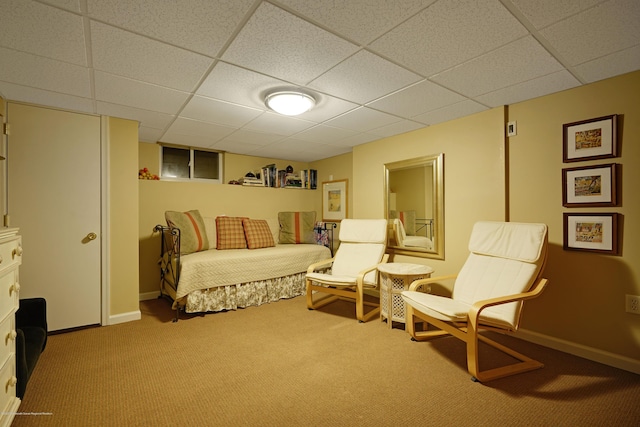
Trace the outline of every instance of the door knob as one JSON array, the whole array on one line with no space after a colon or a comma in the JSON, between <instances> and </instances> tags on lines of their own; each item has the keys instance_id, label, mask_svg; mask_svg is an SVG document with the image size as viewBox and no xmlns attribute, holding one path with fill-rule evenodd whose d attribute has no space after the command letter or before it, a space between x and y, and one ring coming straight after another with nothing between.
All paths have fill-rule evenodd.
<instances>
[{"instance_id":1,"label":"door knob","mask_svg":"<svg viewBox=\"0 0 640 427\"><path fill-rule=\"evenodd\" d=\"M91 232L85 237L89 240L95 240L97 238L97 234L92 232Z\"/></svg>"}]
</instances>

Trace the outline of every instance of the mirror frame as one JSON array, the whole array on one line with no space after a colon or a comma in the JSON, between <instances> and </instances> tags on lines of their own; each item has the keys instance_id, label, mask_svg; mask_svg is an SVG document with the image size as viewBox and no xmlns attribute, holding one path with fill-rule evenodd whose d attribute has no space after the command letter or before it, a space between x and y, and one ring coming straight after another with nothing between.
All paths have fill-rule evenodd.
<instances>
[{"instance_id":1,"label":"mirror frame","mask_svg":"<svg viewBox=\"0 0 640 427\"><path fill-rule=\"evenodd\" d=\"M390 202L389 173L396 170L400 170L419 166L432 165L433 173L433 202L434 210L433 214L434 226L434 249L430 251L413 250L406 247L402 247L387 245L387 252L393 254L435 259L444 260L444 153L439 154L426 156L384 164L384 200L385 218L389 220Z\"/></svg>"}]
</instances>

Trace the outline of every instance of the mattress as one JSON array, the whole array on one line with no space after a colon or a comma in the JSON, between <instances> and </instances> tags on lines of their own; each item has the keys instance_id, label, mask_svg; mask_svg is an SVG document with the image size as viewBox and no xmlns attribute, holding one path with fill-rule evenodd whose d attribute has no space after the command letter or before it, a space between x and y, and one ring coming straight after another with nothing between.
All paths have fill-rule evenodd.
<instances>
[{"instance_id":1,"label":"mattress","mask_svg":"<svg viewBox=\"0 0 640 427\"><path fill-rule=\"evenodd\" d=\"M305 272L310 264L331 258L330 249L324 246L313 244L279 244L274 247L255 249L208 250L181 256L180 265L180 277L175 297L177 301L193 291L275 278Z\"/></svg>"}]
</instances>

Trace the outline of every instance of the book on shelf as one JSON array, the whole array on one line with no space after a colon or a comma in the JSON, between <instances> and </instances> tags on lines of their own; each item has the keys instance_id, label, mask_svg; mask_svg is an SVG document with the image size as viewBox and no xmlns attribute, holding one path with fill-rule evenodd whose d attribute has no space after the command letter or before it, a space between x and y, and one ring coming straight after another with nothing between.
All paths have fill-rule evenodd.
<instances>
[{"instance_id":1,"label":"book on shelf","mask_svg":"<svg viewBox=\"0 0 640 427\"><path fill-rule=\"evenodd\" d=\"M277 187L277 168L275 164L265 165L261 170L261 176L264 183L264 186L269 187Z\"/></svg>"},{"instance_id":2,"label":"book on shelf","mask_svg":"<svg viewBox=\"0 0 640 427\"><path fill-rule=\"evenodd\" d=\"M301 184L302 188L311 189L317 189L317 170L313 169L306 169L300 171L300 176Z\"/></svg>"}]
</instances>

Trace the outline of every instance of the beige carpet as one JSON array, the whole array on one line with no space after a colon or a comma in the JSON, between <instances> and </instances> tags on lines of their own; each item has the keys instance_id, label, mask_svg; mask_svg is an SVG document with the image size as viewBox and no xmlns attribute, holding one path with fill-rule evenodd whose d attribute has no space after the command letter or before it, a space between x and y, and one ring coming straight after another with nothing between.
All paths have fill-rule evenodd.
<instances>
[{"instance_id":1,"label":"beige carpet","mask_svg":"<svg viewBox=\"0 0 640 427\"><path fill-rule=\"evenodd\" d=\"M499 338L547 365L543 369L483 384L472 382L465 368L464 346L452 337L429 342L413 342L402 329L391 329L376 319L361 325L354 319L353 306L343 301L317 311L307 311L303 297L236 311L184 317L177 323L171 323L172 313L166 300L141 302L142 321L52 335L28 386L13 426L223 426L232 425L261 426L451 426L455 425L504 426L640 426L640 376L508 337ZM501 358L486 349L483 355L495 363Z\"/></svg>"}]
</instances>

